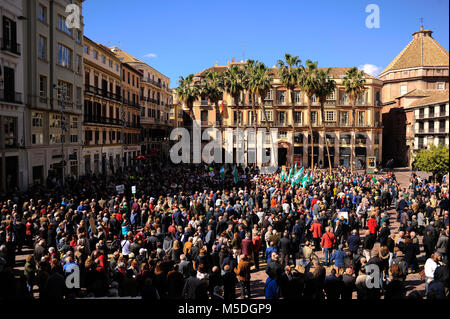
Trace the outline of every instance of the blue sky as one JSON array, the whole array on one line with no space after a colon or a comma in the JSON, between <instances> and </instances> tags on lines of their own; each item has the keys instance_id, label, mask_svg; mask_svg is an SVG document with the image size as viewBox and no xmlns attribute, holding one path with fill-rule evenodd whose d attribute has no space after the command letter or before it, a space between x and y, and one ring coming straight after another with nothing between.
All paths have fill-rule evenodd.
<instances>
[{"instance_id":1,"label":"blue sky","mask_svg":"<svg viewBox=\"0 0 450 319\"><path fill-rule=\"evenodd\" d=\"M434 30L433 36L445 49L449 50L449 0L318 0L279 0L275 1L259 0L169 0L162 1L150 0L85 0L83 6L83 12L86 36L107 46L116 45L170 77L171 87L175 87L179 76L197 72L218 63L224 66L233 56L237 60L242 60L244 43L245 57L261 61L271 68L286 52L298 56L303 61L310 59L319 62L319 66L328 67L365 66L374 73L381 72L412 38L411 34L420 28L420 17L424 19L424 28ZM376 4L380 9L380 28L367 28L365 23L368 14L365 9L368 4Z\"/></svg>"}]
</instances>

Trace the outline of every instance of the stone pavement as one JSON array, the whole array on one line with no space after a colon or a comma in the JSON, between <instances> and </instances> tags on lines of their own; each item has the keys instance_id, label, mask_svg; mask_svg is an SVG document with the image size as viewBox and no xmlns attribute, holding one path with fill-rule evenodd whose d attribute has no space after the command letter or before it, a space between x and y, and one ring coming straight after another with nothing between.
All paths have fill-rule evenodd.
<instances>
[{"instance_id":1,"label":"stone pavement","mask_svg":"<svg viewBox=\"0 0 450 319\"><path fill-rule=\"evenodd\" d=\"M265 272L265 263L260 262L260 271L254 271L251 276L251 297L255 299L264 299L264 287L267 276ZM409 274L406 279L405 284L408 294L415 290L424 293L425 289L425 285L423 281L421 281L418 273L413 274ZM16 256L16 260L15 275L17 276L23 272L26 256L33 253L32 249L24 248L23 252ZM408 187L411 171L407 169L400 169L395 169L395 174L399 183L400 183L402 187ZM395 209L388 210L390 221L390 227L392 232L397 232L399 224L396 220L396 213ZM424 254L423 247L421 247L421 253L418 258L420 267L423 267L424 262L423 258ZM429 174L418 172L416 174L424 179L429 176ZM319 250L316 254L323 261L323 253ZM34 296L38 298L37 287L36 285L34 288ZM331 267L326 267L327 271L327 275L331 272ZM240 290L238 287L235 295L240 296ZM379 248L379 243L376 243L374 249ZM422 236L419 236L420 243L422 243ZM363 236L362 230L360 233L361 239ZM356 298L356 291L353 297ZM260 258L261 262L263 258Z\"/></svg>"}]
</instances>

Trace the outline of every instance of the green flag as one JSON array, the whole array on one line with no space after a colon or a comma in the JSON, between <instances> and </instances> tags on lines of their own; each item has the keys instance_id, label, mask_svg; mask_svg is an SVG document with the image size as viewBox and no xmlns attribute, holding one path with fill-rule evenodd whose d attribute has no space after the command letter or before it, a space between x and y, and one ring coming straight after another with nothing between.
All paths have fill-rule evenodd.
<instances>
[{"instance_id":1,"label":"green flag","mask_svg":"<svg viewBox=\"0 0 450 319\"><path fill-rule=\"evenodd\" d=\"M301 181L303 174L303 172L304 168L302 167L298 172L294 174L291 185L293 186L297 184Z\"/></svg>"},{"instance_id":2,"label":"green flag","mask_svg":"<svg viewBox=\"0 0 450 319\"><path fill-rule=\"evenodd\" d=\"M220 170L220 174L222 181L225 179L225 169L224 165L223 165Z\"/></svg>"},{"instance_id":3,"label":"green flag","mask_svg":"<svg viewBox=\"0 0 450 319\"><path fill-rule=\"evenodd\" d=\"M285 179L286 173L285 169L283 168L280 174L280 180L281 182Z\"/></svg>"},{"instance_id":4,"label":"green flag","mask_svg":"<svg viewBox=\"0 0 450 319\"><path fill-rule=\"evenodd\" d=\"M293 168L291 166L288 177L286 181L289 181L287 182L291 181Z\"/></svg>"},{"instance_id":5,"label":"green flag","mask_svg":"<svg viewBox=\"0 0 450 319\"><path fill-rule=\"evenodd\" d=\"M308 183L308 184L312 184L313 180L313 173L311 172L309 176Z\"/></svg>"},{"instance_id":6,"label":"green flag","mask_svg":"<svg viewBox=\"0 0 450 319\"><path fill-rule=\"evenodd\" d=\"M234 168L233 175L234 183L237 184L239 180L238 174L236 166Z\"/></svg>"},{"instance_id":7,"label":"green flag","mask_svg":"<svg viewBox=\"0 0 450 319\"><path fill-rule=\"evenodd\" d=\"M303 177L302 182L302 186L305 187L306 187L307 182L308 180L309 172Z\"/></svg>"},{"instance_id":8,"label":"green flag","mask_svg":"<svg viewBox=\"0 0 450 319\"><path fill-rule=\"evenodd\" d=\"M297 163L295 163L294 170L293 174L295 175L297 171Z\"/></svg>"}]
</instances>

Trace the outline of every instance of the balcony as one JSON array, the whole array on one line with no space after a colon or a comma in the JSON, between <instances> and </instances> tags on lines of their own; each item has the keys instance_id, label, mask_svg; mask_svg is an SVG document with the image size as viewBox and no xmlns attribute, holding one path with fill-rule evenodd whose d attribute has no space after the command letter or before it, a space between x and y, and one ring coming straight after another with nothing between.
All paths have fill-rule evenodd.
<instances>
[{"instance_id":1,"label":"balcony","mask_svg":"<svg viewBox=\"0 0 450 319\"><path fill-rule=\"evenodd\" d=\"M91 123L109 125L113 125L122 126L122 120L114 118L108 117L97 116L89 115L85 115L84 118L84 122L87 123Z\"/></svg>"},{"instance_id":2,"label":"balcony","mask_svg":"<svg viewBox=\"0 0 450 319\"><path fill-rule=\"evenodd\" d=\"M360 138L356 138L355 140L355 144L364 144L365 146L366 142L366 139Z\"/></svg>"},{"instance_id":3,"label":"balcony","mask_svg":"<svg viewBox=\"0 0 450 319\"><path fill-rule=\"evenodd\" d=\"M336 104L336 100L328 100L326 101L325 101L324 105L327 106L335 106Z\"/></svg>"},{"instance_id":4,"label":"balcony","mask_svg":"<svg viewBox=\"0 0 450 319\"><path fill-rule=\"evenodd\" d=\"M159 82L152 80L154 79L148 78L141 78L141 81L144 82L152 84L160 88L162 87L162 84Z\"/></svg>"},{"instance_id":5,"label":"balcony","mask_svg":"<svg viewBox=\"0 0 450 319\"><path fill-rule=\"evenodd\" d=\"M0 89L0 101L3 102L19 104L22 104L22 94L18 92L5 92L4 89Z\"/></svg>"},{"instance_id":6,"label":"balcony","mask_svg":"<svg viewBox=\"0 0 450 319\"><path fill-rule=\"evenodd\" d=\"M85 85L85 93L89 93L117 101L120 101L121 99L121 95L116 93L111 92L97 87L86 84Z\"/></svg>"},{"instance_id":7,"label":"balcony","mask_svg":"<svg viewBox=\"0 0 450 319\"><path fill-rule=\"evenodd\" d=\"M335 122L325 122L325 127L337 127L337 123Z\"/></svg>"},{"instance_id":8,"label":"balcony","mask_svg":"<svg viewBox=\"0 0 450 319\"><path fill-rule=\"evenodd\" d=\"M8 149L9 148L18 148L19 146L18 141L16 137L6 137L5 135L4 142L5 142L4 147Z\"/></svg>"},{"instance_id":9,"label":"balcony","mask_svg":"<svg viewBox=\"0 0 450 319\"><path fill-rule=\"evenodd\" d=\"M351 143L351 139L347 138L341 138L340 140L340 144L345 145L350 145Z\"/></svg>"},{"instance_id":10,"label":"balcony","mask_svg":"<svg viewBox=\"0 0 450 319\"><path fill-rule=\"evenodd\" d=\"M3 51L7 51L20 56L21 54L21 48L20 44L16 43L14 43L11 41L5 41L5 39L4 38L0 38L0 49Z\"/></svg>"},{"instance_id":11,"label":"balcony","mask_svg":"<svg viewBox=\"0 0 450 319\"><path fill-rule=\"evenodd\" d=\"M448 133L445 128L446 127L440 127L439 129L439 133Z\"/></svg>"},{"instance_id":12,"label":"balcony","mask_svg":"<svg viewBox=\"0 0 450 319\"><path fill-rule=\"evenodd\" d=\"M298 122L294 123L294 126L297 127L304 127L307 125L305 123L301 122Z\"/></svg>"},{"instance_id":13,"label":"balcony","mask_svg":"<svg viewBox=\"0 0 450 319\"><path fill-rule=\"evenodd\" d=\"M277 121L277 126L281 127L285 127L290 126L286 121L279 121L278 123Z\"/></svg>"}]
</instances>

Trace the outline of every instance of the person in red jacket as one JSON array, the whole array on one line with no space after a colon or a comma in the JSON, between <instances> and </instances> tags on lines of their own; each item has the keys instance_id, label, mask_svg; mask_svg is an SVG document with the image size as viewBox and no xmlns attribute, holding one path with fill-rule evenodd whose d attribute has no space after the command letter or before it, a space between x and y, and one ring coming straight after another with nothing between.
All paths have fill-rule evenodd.
<instances>
[{"instance_id":1,"label":"person in red jacket","mask_svg":"<svg viewBox=\"0 0 450 319\"><path fill-rule=\"evenodd\" d=\"M311 226L310 231L312 232L314 243L315 251L319 251L320 249L320 240L322 236L322 225L319 223L317 218L315 218L313 219L313 223Z\"/></svg>"},{"instance_id":2,"label":"person in red jacket","mask_svg":"<svg viewBox=\"0 0 450 319\"><path fill-rule=\"evenodd\" d=\"M324 260L326 267L330 264L333 247L336 241L334 235L331 231L331 227L327 227L326 229L326 233L322 236L321 245L324 251Z\"/></svg>"},{"instance_id":3,"label":"person in red jacket","mask_svg":"<svg viewBox=\"0 0 450 319\"><path fill-rule=\"evenodd\" d=\"M367 223L367 226L371 234L376 235L377 229L377 222L375 217L375 213L372 213L370 218Z\"/></svg>"},{"instance_id":4,"label":"person in red jacket","mask_svg":"<svg viewBox=\"0 0 450 319\"><path fill-rule=\"evenodd\" d=\"M253 254L254 262L256 270L259 270L259 254L261 245L261 241L260 232L256 229L254 229L253 232L252 240L253 244Z\"/></svg>"}]
</instances>

